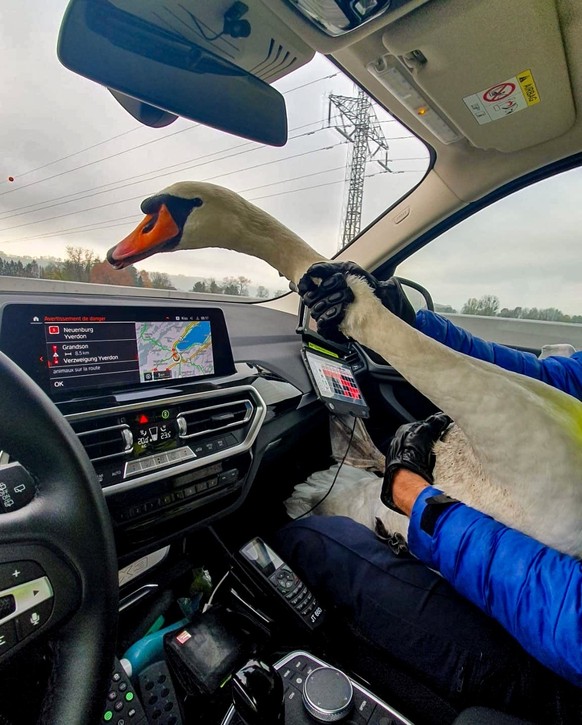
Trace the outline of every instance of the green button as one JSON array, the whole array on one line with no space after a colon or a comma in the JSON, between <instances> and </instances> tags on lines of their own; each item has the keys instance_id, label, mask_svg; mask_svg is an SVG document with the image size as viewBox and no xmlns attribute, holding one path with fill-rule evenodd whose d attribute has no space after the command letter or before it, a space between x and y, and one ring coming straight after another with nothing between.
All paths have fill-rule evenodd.
<instances>
[{"instance_id":1,"label":"green button","mask_svg":"<svg viewBox=\"0 0 582 725\"><path fill-rule=\"evenodd\" d=\"M161 414L162 418L164 419L168 419L170 416L170 411L166 409L164 409Z\"/></svg>"},{"instance_id":2,"label":"green button","mask_svg":"<svg viewBox=\"0 0 582 725\"><path fill-rule=\"evenodd\" d=\"M104 715L103 717L104 721L109 722L113 717L113 712L109 710L107 710Z\"/></svg>"},{"instance_id":3,"label":"green button","mask_svg":"<svg viewBox=\"0 0 582 725\"><path fill-rule=\"evenodd\" d=\"M127 702L131 702L134 698L134 696L133 692L130 691L125 693L125 698Z\"/></svg>"}]
</instances>

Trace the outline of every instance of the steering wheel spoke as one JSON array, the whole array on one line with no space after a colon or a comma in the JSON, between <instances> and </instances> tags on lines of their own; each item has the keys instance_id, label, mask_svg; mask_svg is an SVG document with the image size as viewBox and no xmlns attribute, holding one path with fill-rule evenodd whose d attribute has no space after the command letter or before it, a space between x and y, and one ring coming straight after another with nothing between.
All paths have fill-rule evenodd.
<instances>
[{"instance_id":1,"label":"steering wheel spoke","mask_svg":"<svg viewBox=\"0 0 582 725\"><path fill-rule=\"evenodd\" d=\"M0 664L39 637L58 630L59 626L72 617L80 606L80 582L73 569L62 558L46 547L36 544L0 545ZM3 528L0 522L0 540L5 541L2 535Z\"/></svg>"}]
</instances>

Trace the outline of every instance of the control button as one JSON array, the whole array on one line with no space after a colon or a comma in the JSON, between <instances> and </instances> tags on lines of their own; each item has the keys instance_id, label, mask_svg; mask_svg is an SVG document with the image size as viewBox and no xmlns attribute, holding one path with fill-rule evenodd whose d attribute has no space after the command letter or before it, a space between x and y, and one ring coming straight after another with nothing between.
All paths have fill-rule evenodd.
<instances>
[{"instance_id":1,"label":"control button","mask_svg":"<svg viewBox=\"0 0 582 725\"><path fill-rule=\"evenodd\" d=\"M45 573L37 563L32 561L17 561L19 562L8 563L0 565L0 591L11 588L16 585L43 577Z\"/></svg>"},{"instance_id":2,"label":"control button","mask_svg":"<svg viewBox=\"0 0 582 725\"><path fill-rule=\"evenodd\" d=\"M208 478L207 484L208 488L214 488L218 486L218 477L214 477L209 479Z\"/></svg>"},{"instance_id":3,"label":"control button","mask_svg":"<svg viewBox=\"0 0 582 725\"><path fill-rule=\"evenodd\" d=\"M13 620L9 620L0 626L0 655L15 645L18 641L16 628Z\"/></svg>"},{"instance_id":4,"label":"control button","mask_svg":"<svg viewBox=\"0 0 582 725\"><path fill-rule=\"evenodd\" d=\"M196 491L199 493L208 489L208 483L205 481L199 482L201 483L196 484Z\"/></svg>"},{"instance_id":5,"label":"control button","mask_svg":"<svg viewBox=\"0 0 582 725\"><path fill-rule=\"evenodd\" d=\"M154 463L156 467L166 465L168 464L168 458L166 454L160 454L153 457Z\"/></svg>"},{"instance_id":6,"label":"control button","mask_svg":"<svg viewBox=\"0 0 582 725\"><path fill-rule=\"evenodd\" d=\"M194 485L192 486L187 487L184 489L184 493L185 497L189 497L195 495L196 493L196 486Z\"/></svg>"},{"instance_id":7,"label":"control button","mask_svg":"<svg viewBox=\"0 0 582 725\"><path fill-rule=\"evenodd\" d=\"M35 488L34 483L31 477L24 467L17 462L0 466L0 513L7 513L18 510L31 501L35 494Z\"/></svg>"},{"instance_id":8,"label":"control button","mask_svg":"<svg viewBox=\"0 0 582 725\"><path fill-rule=\"evenodd\" d=\"M123 691L127 690L127 683L125 682L121 682L118 689L119 689L120 692L125 692Z\"/></svg>"},{"instance_id":9,"label":"control button","mask_svg":"<svg viewBox=\"0 0 582 725\"><path fill-rule=\"evenodd\" d=\"M177 450L180 454L181 458L185 459L186 458L195 457L195 455L193 451L188 447L183 447Z\"/></svg>"},{"instance_id":10,"label":"control button","mask_svg":"<svg viewBox=\"0 0 582 725\"><path fill-rule=\"evenodd\" d=\"M119 712L123 709L124 705L123 701L119 700L121 701L117 701L114 706L114 710L117 712Z\"/></svg>"},{"instance_id":11,"label":"control button","mask_svg":"<svg viewBox=\"0 0 582 725\"><path fill-rule=\"evenodd\" d=\"M215 441L215 447L217 451L227 448L227 443L225 438L221 438L216 440Z\"/></svg>"},{"instance_id":12,"label":"control button","mask_svg":"<svg viewBox=\"0 0 582 725\"><path fill-rule=\"evenodd\" d=\"M109 470L109 480L110 484L118 483L123 481L124 477L124 466L120 466Z\"/></svg>"},{"instance_id":13,"label":"control button","mask_svg":"<svg viewBox=\"0 0 582 725\"><path fill-rule=\"evenodd\" d=\"M128 703L129 702L133 701L134 697L134 693L131 691L129 691L125 693L125 699Z\"/></svg>"},{"instance_id":14,"label":"control button","mask_svg":"<svg viewBox=\"0 0 582 725\"><path fill-rule=\"evenodd\" d=\"M354 711L360 714L364 718L366 722L370 719L375 708L375 704L370 697L361 692L354 686Z\"/></svg>"},{"instance_id":15,"label":"control button","mask_svg":"<svg viewBox=\"0 0 582 725\"><path fill-rule=\"evenodd\" d=\"M216 445L214 441L211 441L203 443L203 448L206 455L216 452Z\"/></svg>"},{"instance_id":16,"label":"control button","mask_svg":"<svg viewBox=\"0 0 582 725\"><path fill-rule=\"evenodd\" d=\"M307 663L305 659L301 657L296 657L290 664L291 667L296 671L302 671L304 670Z\"/></svg>"},{"instance_id":17,"label":"control button","mask_svg":"<svg viewBox=\"0 0 582 725\"><path fill-rule=\"evenodd\" d=\"M183 500L184 498L184 491L180 490L181 491L176 491L174 495L176 500Z\"/></svg>"},{"instance_id":18,"label":"control button","mask_svg":"<svg viewBox=\"0 0 582 725\"><path fill-rule=\"evenodd\" d=\"M163 496L160 498L162 505L167 505L171 504L174 500L174 495L172 494L167 494Z\"/></svg>"},{"instance_id":19,"label":"control button","mask_svg":"<svg viewBox=\"0 0 582 725\"><path fill-rule=\"evenodd\" d=\"M167 454L169 462L175 462L181 458L179 451L171 451L167 453Z\"/></svg>"},{"instance_id":20,"label":"control button","mask_svg":"<svg viewBox=\"0 0 582 725\"><path fill-rule=\"evenodd\" d=\"M289 599L297 595L301 589L303 583L299 582L295 588L285 594L286 599Z\"/></svg>"},{"instance_id":21,"label":"control button","mask_svg":"<svg viewBox=\"0 0 582 725\"><path fill-rule=\"evenodd\" d=\"M238 479L239 474L238 469L231 469L231 470L224 472L219 475L219 483L222 485L233 483Z\"/></svg>"},{"instance_id":22,"label":"control button","mask_svg":"<svg viewBox=\"0 0 582 725\"><path fill-rule=\"evenodd\" d=\"M133 475L141 471L142 469L141 462L139 461L133 461L126 464L126 475Z\"/></svg>"},{"instance_id":23,"label":"control button","mask_svg":"<svg viewBox=\"0 0 582 725\"><path fill-rule=\"evenodd\" d=\"M13 595L7 595L0 598L0 619L3 619L16 611L16 603Z\"/></svg>"},{"instance_id":24,"label":"control button","mask_svg":"<svg viewBox=\"0 0 582 725\"><path fill-rule=\"evenodd\" d=\"M203 445L204 444L198 444L193 447L193 451L196 456L206 455L206 451Z\"/></svg>"},{"instance_id":25,"label":"control button","mask_svg":"<svg viewBox=\"0 0 582 725\"><path fill-rule=\"evenodd\" d=\"M52 610L53 600L51 599L41 603L15 618L19 639L23 639L42 627L48 620Z\"/></svg>"},{"instance_id":26,"label":"control button","mask_svg":"<svg viewBox=\"0 0 582 725\"><path fill-rule=\"evenodd\" d=\"M106 722L110 722L112 720L113 716L113 712L110 710L106 710L103 716L103 720Z\"/></svg>"},{"instance_id":27,"label":"control button","mask_svg":"<svg viewBox=\"0 0 582 725\"><path fill-rule=\"evenodd\" d=\"M108 700L112 701L116 699L117 695L115 691L111 690L108 694L107 696Z\"/></svg>"},{"instance_id":28,"label":"control button","mask_svg":"<svg viewBox=\"0 0 582 725\"><path fill-rule=\"evenodd\" d=\"M16 612L20 613L34 607L53 596L53 591L50 582L46 576L27 582L11 587L8 593L14 597L16 602Z\"/></svg>"},{"instance_id":29,"label":"control button","mask_svg":"<svg viewBox=\"0 0 582 725\"><path fill-rule=\"evenodd\" d=\"M141 467L142 471L152 470L155 466L154 462L152 458L153 457L148 457L141 460Z\"/></svg>"},{"instance_id":30,"label":"control button","mask_svg":"<svg viewBox=\"0 0 582 725\"><path fill-rule=\"evenodd\" d=\"M397 720L386 710L382 707L378 706L374 711L369 721L369 725L397 725Z\"/></svg>"}]
</instances>

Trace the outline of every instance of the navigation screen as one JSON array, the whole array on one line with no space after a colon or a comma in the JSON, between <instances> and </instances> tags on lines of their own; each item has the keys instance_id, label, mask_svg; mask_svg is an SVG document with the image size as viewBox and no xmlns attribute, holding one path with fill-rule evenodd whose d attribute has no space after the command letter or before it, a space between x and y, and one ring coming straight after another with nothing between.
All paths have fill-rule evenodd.
<instances>
[{"instance_id":1,"label":"navigation screen","mask_svg":"<svg viewBox=\"0 0 582 725\"><path fill-rule=\"evenodd\" d=\"M151 382L157 373L157 379L165 378L167 379L210 375L214 374L214 366L211 327L209 320L202 319L186 323L150 322L136 323L137 348L140 378L142 382Z\"/></svg>"},{"instance_id":2,"label":"navigation screen","mask_svg":"<svg viewBox=\"0 0 582 725\"><path fill-rule=\"evenodd\" d=\"M2 326L2 349L52 394L89 389L113 388L121 385L144 384L228 374L235 370L221 310L182 309L160 310L143 307L109 309L61 308L42 306L14 305L6 308Z\"/></svg>"}]
</instances>

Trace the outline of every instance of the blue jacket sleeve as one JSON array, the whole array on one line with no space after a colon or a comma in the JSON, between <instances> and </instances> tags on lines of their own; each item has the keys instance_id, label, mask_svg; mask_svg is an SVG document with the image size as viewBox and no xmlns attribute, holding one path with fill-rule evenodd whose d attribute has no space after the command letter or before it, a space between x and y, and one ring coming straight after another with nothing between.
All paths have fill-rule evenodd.
<instances>
[{"instance_id":1,"label":"blue jacket sleeve","mask_svg":"<svg viewBox=\"0 0 582 725\"><path fill-rule=\"evenodd\" d=\"M453 349L479 359L493 363L505 369L532 377L559 389L577 398L582 400L582 352L576 353L569 358L553 356L540 361L534 354L515 350L499 344L487 342L456 326L448 319L427 310L421 310L417 313L416 326L421 332Z\"/></svg>"},{"instance_id":2,"label":"blue jacket sleeve","mask_svg":"<svg viewBox=\"0 0 582 725\"><path fill-rule=\"evenodd\" d=\"M421 525L428 499L441 491L428 486L418 497L413 507L408 534L410 551L430 567L440 572L456 590L497 621L533 656L550 669L576 685L582 688L582 561L550 549L526 535L502 525L490 517L460 503L449 506L438 516L432 535L424 531Z\"/></svg>"}]
</instances>

